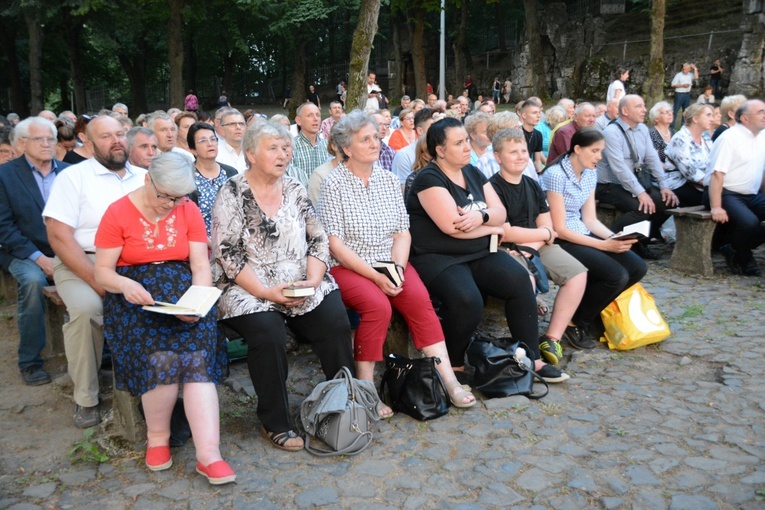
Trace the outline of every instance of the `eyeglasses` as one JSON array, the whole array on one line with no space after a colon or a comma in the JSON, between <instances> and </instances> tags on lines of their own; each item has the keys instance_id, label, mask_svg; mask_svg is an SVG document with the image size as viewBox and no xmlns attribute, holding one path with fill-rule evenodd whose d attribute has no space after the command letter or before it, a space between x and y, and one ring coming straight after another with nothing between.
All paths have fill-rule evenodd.
<instances>
[{"instance_id":1,"label":"eyeglasses","mask_svg":"<svg viewBox=\"0 0 765 510\"><path fill-rule=\"evenodd\" d=\"M57 143L57 138L53 137L22 137L25 139L41 145L53 145Z\"/></svg>"},{"instance_id":2,"label":"eyeglasses","mask_svg":"<svg viewBox=\"0 0 765 510\"><path fill-rule=\"evenodd\" d=\"M380 125L385 128L390 128L391 124L389 123L384 123Z\"/></svg>"},{"instance_id":3,"label":"eyeglasses","mask_svg":"<svg viewBox=\"0 0 765 510\"><path fill-rule=\"evenodd\" d=\"M195 144L199 145L214 144L218 142L218 138L216 137L212 137L210 138L202 138L196 141Z\"/></svg>"},{"instance_id":4,"label":"eyeglasses","mask_svg":"<svg viewBox=\"0 0 765 510\"><path fill-rule=\"evenodd\" d=\"M179 205L184 203L188 200L188 196L174 197L170 196L159 193L154 182L150 176L150 181L155 192L155 194L158 199L165 200L171 202L175 205Z\"/></svg>"},{"instance_id":5,"label":"eyeglasses","mask_svg":"<svg viewBox=\"0 0 765 510\"><path fill-rule=\"evenodd\" d=\"M413 121L414 119L414 117L412 116L408 116L403 119L405 121Z\"/></svg>"},{"instance_id":6,"label":"eyeglasses","mask_svg":"<svg viewBox=\"0 0 765 510\"><path fill-rule=\"evenodd\" d=\"M220 125L223 127L234 126L243 128L246 127L246 123L244 122L228 122L230 123L222 124Z\"/></svg>"}]
</instances>

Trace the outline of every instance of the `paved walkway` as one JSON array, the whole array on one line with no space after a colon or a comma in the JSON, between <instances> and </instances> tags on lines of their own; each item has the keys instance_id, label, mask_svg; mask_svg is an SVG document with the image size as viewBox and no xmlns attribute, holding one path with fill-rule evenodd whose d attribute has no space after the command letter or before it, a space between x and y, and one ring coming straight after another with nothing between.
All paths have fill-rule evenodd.
<instances>
[{"instance_id":1,"label":"paved walkway","mask_svg":"<svg viewBox=\"0 0 765 510\"><path fill-rule=\"evenodd\" d=\"M486 400L466 411L451 409L448 416L423 424L400 414L388 422L375 424L375 446L355 458L316 458L305 452L287 453L273 449L260 436L244 363L235 364L229 385L222 389L222 450L238 474L237 484L212 489L196 472L192 445L174 451L175 465L167 472L149 473L142 464L142 455L123 444L117 455L101 465L71 464L66 457L57 458L45 469L5 472L0 477L0 509L65 508L259 508L433 508L678 509L765 509L765 323L765 292L762 279L727 276L716 258L718 273L710 279L687 278L667 269L667 258L651 265L644 284L655 296L674 333L663 343L629 352L617 352L602 348L587 353L575 352L565 361L572 380L553 387L541 402L518 398ZM310 352L295 354L289 383L295 407L320 378L318 366ZM491 316L485 328L502 335L502 322ZM71 427L69 414L60 418L61 427ZM762 249L757 257L764 268Z\"/></svg>"}]
</instances>

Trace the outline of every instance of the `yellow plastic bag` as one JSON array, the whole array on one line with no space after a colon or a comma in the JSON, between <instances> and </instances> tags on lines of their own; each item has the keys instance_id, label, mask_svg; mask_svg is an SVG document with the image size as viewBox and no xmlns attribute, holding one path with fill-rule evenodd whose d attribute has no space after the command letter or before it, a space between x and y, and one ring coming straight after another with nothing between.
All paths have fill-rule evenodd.
<instances>
[{"instance_id":1,"label":"yellow plastic bag","mask_svg":"<svg viewBox=\"0 0 765 510\"><path fill-rule=\"evenodd\" d=\"M643 288L641 284L637 283L622 293L600 313L605 327L605 337L600 338L601 342L606 342L611 350L630 350L646 345L662 341L671 334L669 327L660 314L653 297Z\"/></svg>"}]
</instances>

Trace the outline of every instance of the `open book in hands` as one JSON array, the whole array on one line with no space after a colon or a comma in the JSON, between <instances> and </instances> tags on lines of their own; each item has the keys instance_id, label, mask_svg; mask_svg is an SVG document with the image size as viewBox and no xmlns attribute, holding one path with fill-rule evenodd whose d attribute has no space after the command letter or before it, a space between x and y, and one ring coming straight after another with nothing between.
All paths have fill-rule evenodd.
<instances>
[{"instance_id":1,"label":"open book in hands","mask_svg":"<svg viewBox=\"0 0 765 510\"><path fill-rule=\"evenodd\" d=\"M215 287L192 285L181 297L176 304L155 301L155 305L149 305L143 306L143 309L152 312L173 315L188 315L200 317L205 317L221 295L222 291Z\"/></svg>"},{"instance_id":2,"label":"open book in hands","mask_svg":"<svg viewBox=\"0 0 765 510\"><path fill-rule=\"evenodd\" d=\"M651 225L649 220L645 220L640 222L633 224L624 227L622 231L611 236L611 239L620 240L630 240L634 239L641 240L648 239L650 235L650 229Z\"/></svg>"}]
</instances>

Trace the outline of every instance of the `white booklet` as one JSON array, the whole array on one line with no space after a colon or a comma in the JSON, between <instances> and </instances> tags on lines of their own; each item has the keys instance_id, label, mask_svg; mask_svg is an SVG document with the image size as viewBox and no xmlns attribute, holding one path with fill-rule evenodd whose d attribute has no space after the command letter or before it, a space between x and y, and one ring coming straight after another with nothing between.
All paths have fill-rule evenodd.
<instances>
[{"instance_id":1,"label":"white booklet","mask_svg":"<svg viewBox=\"0 0 765 510\"><path fill-rule=\"evenodd\" d=\"M651 225L649 220L645 220L637 223L625 226L621 232L615 234L610 238L618 240L625 240L636 239L640 240L649 238L650 230Z\"/></svg>"},{"instance_id":2,"label":"white booklet","mask_svg":"<svg viewBox=\"0 0 765 510\"><path fill-rule=\"evenodd\" d=\"M149 305L143 306L143 310L170 315L191 315L199 317L205 317L223 292L216 287L212 287L192 285L181 297L176 304L155 301L155 305Z\"/></svg>"}]
</instances>

